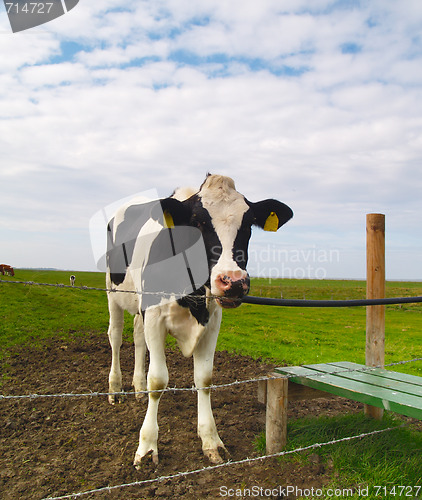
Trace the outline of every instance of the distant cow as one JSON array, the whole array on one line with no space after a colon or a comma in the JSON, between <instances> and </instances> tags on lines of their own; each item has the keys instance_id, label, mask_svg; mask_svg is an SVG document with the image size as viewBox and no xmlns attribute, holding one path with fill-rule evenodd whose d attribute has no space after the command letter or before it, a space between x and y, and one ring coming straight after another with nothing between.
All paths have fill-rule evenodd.
<instances>
[{"instance_id":1,"label":"distant cow","mask_svg":"<svg viewBox=\"0 0 422 500\"><path fill-rule=\"evenodd\" d=\"M74 286L76 278L75 275L71 275L70 278L70 282L71 286Z\"/></svg>"},{"instance_id":2,"label":"distant cow","mask_svg":"<svg viewBox=\"0 0 422 500\"><path fill-rule=\"evenodd\" d=\"M108 297L110 317L108 335L112 350L112 362L109 377L109 391L114 394L123 390L119 356L125 310L134 315L135 366L133 380L135 391L161 391L167 387L168 373L165 356L165 340L168 333L175 337L184 356L194 356L194 380L197 388L208 388L212 383L213 359L222 316L222 308L232 308L240 305L243 297L249 292L249 278L246 268L248 257L248 245L253 224L266 230L275 231L293 216L292 210L285 204L271 199L253 203L237 192L232 178L209 174L197 192L179 190L171 197L147 204L128 204L118 210L108 227L107 279ZM218 434L211 407L210 389L198 390L198 434L202 441L203 453L214 463L222 462L218 448L226 449ZM140 433L139 445L134 458L134 465L139 465L142 458L151 452L153 463L158 463L158 432L157 415L161 392L150 392L147 411ZM145 346L151 354L147 381L145 375ZM117 395L110 395L109 400L112 404L119 400ZM201 258L194 259L192 247ZM116 291L134 291L138 293L116 293ZM167 296L160 294L160 290L167 291Z\"/></svg>"},{"instance_id":3,"label":"distant cow","mask_svg":"<svg viewBox=\"0 0 422 500\"><path fill-rule=\"evenodd\" d=\"M8 275L13 277L15 273L14 274L14 269L9 265L2 264L1 266L0 264L0 273L3 275Z\"/></svg>"}]
</instances>

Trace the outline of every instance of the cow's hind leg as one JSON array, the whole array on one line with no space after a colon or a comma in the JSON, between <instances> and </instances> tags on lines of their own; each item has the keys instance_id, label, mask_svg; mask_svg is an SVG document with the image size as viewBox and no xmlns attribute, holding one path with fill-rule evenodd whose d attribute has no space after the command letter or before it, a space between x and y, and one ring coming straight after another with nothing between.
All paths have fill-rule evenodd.
<instances>
[{"instance_id":1,"label":"cow's hind leg","mask_svg":"<svg viewBox=\"0 0 422 500\"><path fill-rule=\"evenodd\" d=\"M168 372L166 364L165 351L165 345L166 331L161 322L159 316L157 318L153 311L150 317L147 310L145 317L145 338L150 355L150 360L147 381L148 391L155 391L148 394L148 406L144 421L140 431L139 444L134 461L135 466L140 466L143 457L151 453L153 463L158 465L158 432L159 428L157 419L159 403L163 392L155 392L164 390L167 386L168 380Z\"/></svg>"},{"instance_id":2,"label":"cow's hind leg","mask_svg":"<svg viewBox=\"0 0 422 500\"><path fill-rule=\"evenodd\" d=\"M198 403L198 434L202 441L202 447L204 455L213 463L219 463L223 462L218 450L220 448L227 451L223 443L218 434L211 406L211 389L207 389L212 383L212 376L214 355L218 333L218 328L215 331L209 330L204 335L195 349L193 354L194 358L194 374L195 384L197 388L205 388L199 390L197 395Z\"/></svg>"},{"instance_id":3,"label":"cow's hind leg","mask_svg":"<svg viewBox=\"0 0 422 500\"><path fill-rule=\"evenodd\" d=\"M112 351L112 361L109 376L109 393L118 393L122 391L122 377L120 365L120 350L122 342L122 334L124 322L124 310L109 297L109 310L110 316L109 323L108 336ZM108 396L109 402L112 404L122 401L122 396L113 394Z\"/></svg>"},{"instance_id":4,"label":"cow's hind leg","mask_svg":"<svg viewBox=\"0 0 422 500\"><path fill-rule=\"evenodd\" d=\"M144 391L146 390L147 386L145 371L145 361L146 347L144 331L143 320L141 314L136 314L134 318L134 328L133 332L135 351L135 363L133 379L133 385L135 392ZM142 399L144 394L136 394L136 399Z\"/></svg>"}]
</instances>

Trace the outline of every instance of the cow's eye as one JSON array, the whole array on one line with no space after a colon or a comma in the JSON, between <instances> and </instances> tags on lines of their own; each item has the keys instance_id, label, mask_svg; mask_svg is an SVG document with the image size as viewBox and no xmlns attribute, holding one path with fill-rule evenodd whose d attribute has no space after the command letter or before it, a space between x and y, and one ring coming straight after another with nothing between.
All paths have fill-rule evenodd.
<instances>
[{"instance_id":1,"label":"cow's eye","mask_svg":"<svg viewBox=\"0 0 422 500\"><path fill-rule=\"evenodd\" d=\"M198 229L202 230L204 225L200 220L195 217L191 220L192 225L195 227L200 228Z\"/></svg>"},{"instance_id":2,"label":"cow's eye","mask_svg":"<svg viewBox=\"0 0 422 500\"><path fill-rule=\"evenodd\" d=\"M200 229L204 229L207 225L207 224L203 219L202 221L196 217L194 217L192 221L192 224L196 227Z\"/></svg>"},{"instance_id":3,"label":"cow's eye","mask_svg":"<svg viewBox=\"0 0 422 500\"><path fill-rule=\"evenodd\" d=\"M209 229L210 224L208 220L200 214L193 214L192 218L191 219L191 223L193 226L198 228L202 231L207 230L208 227Z\"/></svg>"}]
</instances>

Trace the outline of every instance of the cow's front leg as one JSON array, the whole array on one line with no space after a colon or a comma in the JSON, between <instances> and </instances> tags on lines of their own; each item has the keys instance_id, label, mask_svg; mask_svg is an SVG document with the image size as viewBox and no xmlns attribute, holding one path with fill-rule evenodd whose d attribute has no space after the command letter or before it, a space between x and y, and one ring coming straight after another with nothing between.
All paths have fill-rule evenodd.
<instances>
[{"instance_id":1,"label":"cow's front leg","mask_svg":"<svg viewBox=\"0 0 422 500\"><path fill-rule=\"evenodd\" d=\"M194 374L195 384L197 388L205 388L198 391L198 434L202 441L202 447L204 455L213 463L222 463L223 461L217 449L221 448L227 451L223 443L218 434L211 406L211 389L207 389L212 383L212 376L214 355L219 328L206 331L193 354L194 358Z\"/></svg>"},{"instance_id":2,"label":"cow's front leg","mask_svg":"<svg viewBox=\"0 0 422 500\"><path fill-rule=\"evenodd\" d=\"M166 331L159 318L154 312L147 311L145 315L145 338L150 354L150 359L147 382L147 387L149 391L162 391L167 387L168 379L168 372L166 364L165 351L165 345ZM144 421L140 431L139 441L139 445L135 455L134 466L140 466L143 457L152 452L152 457L153 463L158 464L158 419L157 421L159 402L163 392L150 392L148 395L148 406Z\"/></svg>"},{"instance_id":3,"label":"cow's front leg","mask_svg":"<svg viewBox=\"0 0 422 500\"><path fill-rule=\"evenodd\" d=\"M133 382L132 382L135 392L145 391L147 387L147 384L145 372L145 361L146 347L143 320L141 314L136 314L134 318L134 328L133 332L135 351L135 364L133 378ZM144 394L136 394L136 399L143 399Z\"/></svg>"},{"instance_id":4,"label":"cow's front leg","mask_svg":"<svg viewBox=\"0 0 422 500\"><path fill-rule=\"evenodd\" d=\"M109 393L118 393L122 391L122 377L120 365L120 350L122 342L122 334L124 322L124 312L118 304L114 303L113 298L109 296L109 310L110 314L108 334L110 344L112 351L112 359L111 368L109 374ZM109 403L114 404L122 400L121 396L117 395L108 395Z\"/></svg>"}]
</instances>

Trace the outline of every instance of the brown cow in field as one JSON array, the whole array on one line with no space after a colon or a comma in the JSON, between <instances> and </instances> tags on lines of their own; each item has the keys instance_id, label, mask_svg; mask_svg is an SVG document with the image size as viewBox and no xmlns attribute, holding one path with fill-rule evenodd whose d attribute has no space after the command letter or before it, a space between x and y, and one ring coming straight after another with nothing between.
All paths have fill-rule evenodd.
<instances>
[{"instance_id":1,"label":"brown cow in field","mask_svg":"<svg viewBox=\"0 0 422 500\"><path fill-rule=\"evenodd\" d=\"M3 275L8 275L13 277L14 275L14 270L11 266L3 264L1 265L0 266L0 273Z\"/></svg>"}]
</instances>

